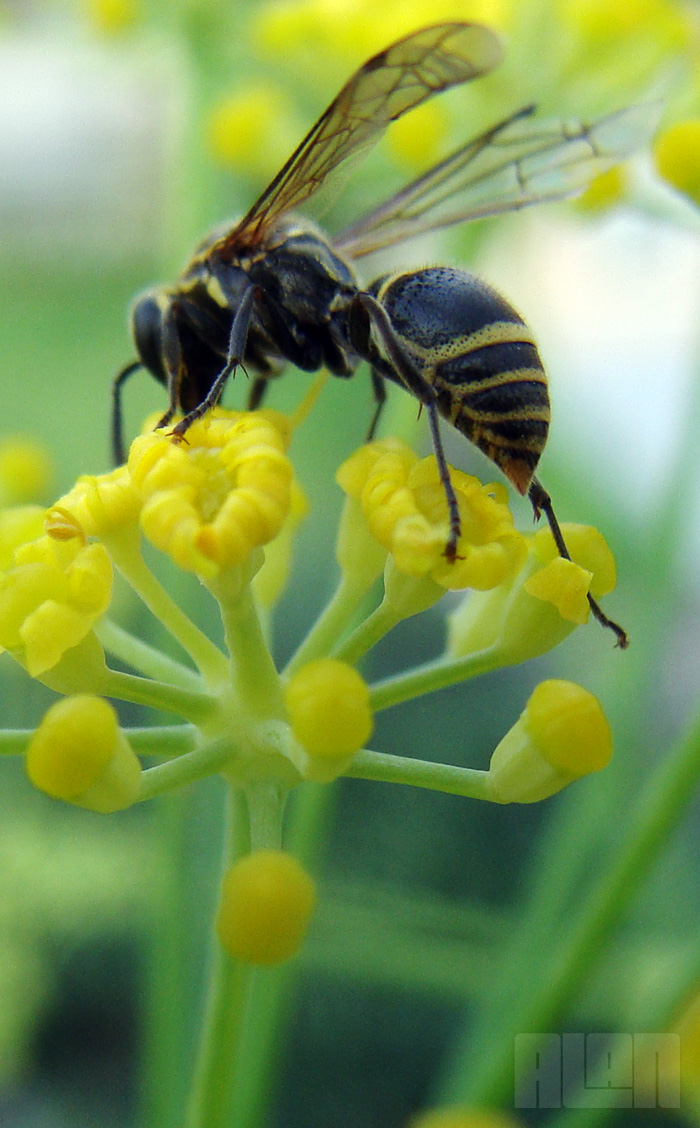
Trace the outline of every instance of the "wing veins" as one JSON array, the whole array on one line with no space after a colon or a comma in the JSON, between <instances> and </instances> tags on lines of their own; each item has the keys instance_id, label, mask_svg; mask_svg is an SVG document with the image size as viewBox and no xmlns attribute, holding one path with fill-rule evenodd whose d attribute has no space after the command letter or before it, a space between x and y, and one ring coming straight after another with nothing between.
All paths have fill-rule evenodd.
<instances>
[{"instance_id":1,"label":"wing veins","mask_svg":"<svg viewBox=\"0 0 700 1128\"><path fill-rule=\"evenodd\" d=\"M470 23L445 23L422 29L398 41L365 63L346 84L238 225L215 247L221 254L235 253L236 248L255 239L283 213L303 203L351 156L376 143L390 122L431 96L451 86L469 81L489 71L501 60L500 41L490 29Z\"/></svg>"},{"instance_id":2,"label":"wing veins","mask_svg":"<svg viewBox=\"0 0 700 1128\"><path fill-rule=\"evenodd\" d=\"M349 226L334 241L335 247L357 258L431 230L563 198L577 194L593 176L623 159L652 134L657 111L656 104L642 104L615 112L592 122L540 124L528 132L518 128L519 122L533 111L533 107L523 108L466 143L386 201ZM456 209L446 214L444 208L452 198ZM606 132L612 137L606 146Z\"/></svg>"}]
</instances>

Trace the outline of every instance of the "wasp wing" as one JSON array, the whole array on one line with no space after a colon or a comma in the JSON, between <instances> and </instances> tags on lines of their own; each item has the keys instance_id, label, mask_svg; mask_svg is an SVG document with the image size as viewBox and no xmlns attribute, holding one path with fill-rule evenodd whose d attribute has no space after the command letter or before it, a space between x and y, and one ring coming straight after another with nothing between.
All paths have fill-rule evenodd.
<instances>
[{"instance_id":1,"label":"wasp wing","mask_svg":"<svg viewBox=\"0 0 700 1128\"><path fill-rule=\"evenodd\" d=\"M355 259L432 230L571 196L583 190L593 177L620 162L649 140L659 117L659 103L644 103L618 111L592 122L534 123L528 120L536 107L525 107L468 142L382 204L349 226L333 240L334 246Z\"/></svg>"},{"instance_id":2,"label":"wasp wing","mask_svg":"<svg viewBox=\"0 0 700 1128\"><path fill-rule=\"evenodd\" d=\"M487 73L501 61L502 49L498 37L488 28L470 23L447 23L425 28L398 41L366 62L348 82L312 128L280 171L237 226L221 244L221 254L234 253L237 248L255 241L276 218L307 201L348 158L376 143L390 123L434 94Z\"/></svg>"}]
</instances>

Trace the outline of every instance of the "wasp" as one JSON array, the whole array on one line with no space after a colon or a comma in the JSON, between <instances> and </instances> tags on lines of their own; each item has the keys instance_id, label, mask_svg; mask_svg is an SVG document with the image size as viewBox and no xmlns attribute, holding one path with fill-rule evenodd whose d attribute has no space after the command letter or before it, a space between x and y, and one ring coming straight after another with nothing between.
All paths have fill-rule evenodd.
<instances>
[{"instance_id":1,"label":"wasp","mask_svg":"<svg viewBox=\"0 0 700 1128\"><path fill-rule=\"evenodd\" d=\"M368 60L348 81L242 219L215 229L199 246L175 284L146 290L132 306L131 327L138 358L116 375L113 393L113 440L115 461L122 462L121 392L125 379L142 366L168 389L169 406L157 426L166 427L178 410L184 414L170 434L180 440L193 422L216 405L228 380L241 368L254 374L248 401L251 411L261 404L269 383L288 363L308 372L324 367L337 377L350 378L363 360L369 363L376 406L368 438L374 435L390 380L412 394L426 410L451 525L444 555L455 561L461 520L438 428L441 415L487 455L519 492L530 499L536 518L545 513L560 555L570 557L549 497L534 474L547 437L550 415L546 375L531 332L511 305L491 287L468 272L445 265L387 274L363 288L354 269L358 259L428 231L570 195L637 145L647 125L644 107L631 107L589 124L531 125L532 106L527 106L472 139L332 239L297 211L322 187L326 189L351 159L377 142L391 122L439 92L487 74L502 60L502 46L494 32L479 24L454 22L427 27L404 37ZM588 595L594 616L626 647L627 635Z\"/></svg>"}]
</instances>

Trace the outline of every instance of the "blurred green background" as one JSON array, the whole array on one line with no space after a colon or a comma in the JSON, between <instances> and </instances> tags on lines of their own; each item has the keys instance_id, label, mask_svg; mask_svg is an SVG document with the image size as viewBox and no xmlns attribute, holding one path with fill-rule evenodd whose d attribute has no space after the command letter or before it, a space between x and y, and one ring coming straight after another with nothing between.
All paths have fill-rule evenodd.
<instances>
[{"instance_id":1,"label":"blurred green background","mask_svg":"<svg viewBox=\"0 0 700 1128\"><path fill-rule=\"evenodd\" d=\"M563 206L500 220L407 249L405 262L448 261L479 267L531 322L550 372L555 419L541 474L562 519L598 524L617 555L620 586L605 608L629 629L633 646L623 656L593 623L548 657L406 705L378 719L373 748L482 768L539 679L570 676L599 695L615 729L618 756L608 772L534 808L498 808L404 788L346 780L328 810L320 913L289 1004L289 1033L280 1041L272 1125L289 1128L398 1128L434 1094L443 1063L498 980L509 938L554 848L562 854L561 915L577 903L643 778L683 734L698 697L698 312L700 308L700 230L696 211L658 183L642 161L634 197L603 215ZM345 54L331 38L323 5L203 2L69 5L13 2L0 6L0 389L0 436L24 433L42 438L55 462L49 503L80 475L109 469L110 381L133 353L126 326L129 304L141 287L174 276L207 226L243 210L367 50L359 33L373 19L369 7L339 4L333 16ZM188 990L174 1002L174 1052L186 1060L193 1040L216 876L221 796L215 782L186 797L185 831L172 841L175 801L109 818L68 810L30 791L19 763L7 761L0 802L0 1121L9 1128L139 1124L154 1128L181 1104L186 1071L168 1068L168 1097L154 1099L162 1047L150 1037L149 1014L170 970L189 969ZM647 4L636 27L614 27L605 43L562 33L567 5L522 3L507 8L508 69L477 89L452 93L444 136L458 138L535 96L549 113L598 113L645 95L685 57L670 16L695 17L695 6ZM570 1014L571 1029L628 1030L632 1001L658 988L683 941L697 931L697 814L686 820L638 896L623 935L602 950L600 965ZM313 508L299 539L294 575L276 618L276 652L287 657L334 588L335 573L329 525L341 508L334 469L363 439L372 401L366 372L350 382L330 381L291 452ZM239 176L215 164L207 149L207 126L221 99L258 83L287 92L279 102L278 136L268 134ZM442 649L443 606L396 629L370 657L369 677L424 661ZM52 697L3 657L0 661L0 718L5 728L34 725ZM330 216L337 228L375 199L379 169L383 192L412 173L385 147ZM128 433L165 402L162 389L141 372L126 387ZM163 938L158 924L174 882L188 891L180 934ZM298 403L310 377L293 372L270 391L270 405L288 411ZM492 480L494 469L455 435L448 444L454 464ZM175 577L178 597L196 604L198 617L216 633L215 613L195 586ZM397 6L377 14L379 46L404 30ZM397 392L392 420L412 427L416 407ZM489 5L450 5L453 17L488 16ZM273 51L275 37L295 30L288 53ZM239 377L226 403L244 404L244 378ZM694 95L678 80L674 96L690 108ZM122 613L133 627L141 620L124 595ZM144 713L124 708L124 723L147 723ZM527 505L513 502L521 528L530 525ZM649 1124L682 1122L649 1112ZM617 6L596 4L601 20ZM448 18L443 4L429 18Z\"/></svg>"}]
</instances>

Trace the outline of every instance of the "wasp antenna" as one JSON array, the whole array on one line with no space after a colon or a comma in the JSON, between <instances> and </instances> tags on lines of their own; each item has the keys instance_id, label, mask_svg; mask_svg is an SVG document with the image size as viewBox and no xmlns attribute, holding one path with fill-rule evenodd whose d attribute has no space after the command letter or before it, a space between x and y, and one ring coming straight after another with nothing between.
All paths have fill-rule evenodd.
<instances>
[{"instance_id":1,"label":"wasp antenna","mask_svg":"<svg viewBox=\"0 0 700 1128\"><path fill-rule=\"evenodd\" d=\"M567 560L571 560L559 523L554 512L550 496L537 479L533 478L527 495L533 507L536 519L544 512L560 556ZM594 616L601 625L614 633L617 639L616 645L621 649L626 649L629 644L629 638L625 630L603 612L600 606L589 592L587 596L589 605Z\"/></svg>"}]
</instances>

